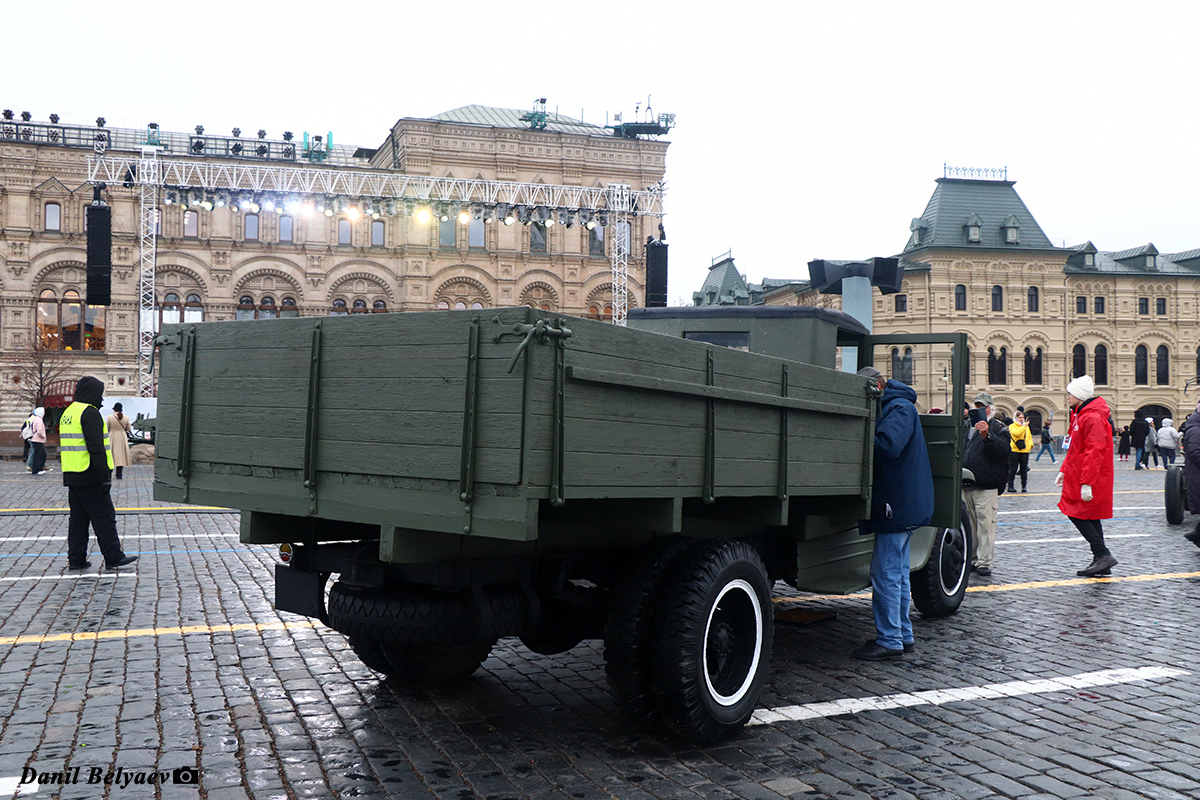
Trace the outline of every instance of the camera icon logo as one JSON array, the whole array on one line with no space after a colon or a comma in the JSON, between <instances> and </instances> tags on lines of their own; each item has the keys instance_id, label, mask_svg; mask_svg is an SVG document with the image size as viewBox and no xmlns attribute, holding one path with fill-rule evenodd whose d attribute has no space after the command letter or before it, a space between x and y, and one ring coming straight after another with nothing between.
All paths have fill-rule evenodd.
<instances>
[{"instance_id":1,"label":"camera icon logo","mask_svg":"<svg viewBox=\"0 0 1200 800\"><path fill-rule=\"evenodd\" d=\"M194 767L180 767L173 770L172 775L172 783L178 785L198 785L200 778L198 769Z\"/></svg>"}]
</instances>

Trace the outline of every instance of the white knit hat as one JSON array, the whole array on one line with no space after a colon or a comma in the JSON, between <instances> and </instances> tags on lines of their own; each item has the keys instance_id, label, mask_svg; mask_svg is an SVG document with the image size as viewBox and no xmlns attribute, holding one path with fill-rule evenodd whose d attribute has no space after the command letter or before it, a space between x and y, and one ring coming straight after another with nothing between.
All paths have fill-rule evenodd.
<instances>
[{"instance_id":1,"label":"white knit hat","mask_svg":"<svg viewBox=\"0 0 1200 800\"><path fill-rule=\"evenodd\" d=\"M1075 378L1067 385L1067 392L1080 400L1087 400L1093 398L1095 385L1093 379L1086 375Z\"/></svg>"}]
</instances>

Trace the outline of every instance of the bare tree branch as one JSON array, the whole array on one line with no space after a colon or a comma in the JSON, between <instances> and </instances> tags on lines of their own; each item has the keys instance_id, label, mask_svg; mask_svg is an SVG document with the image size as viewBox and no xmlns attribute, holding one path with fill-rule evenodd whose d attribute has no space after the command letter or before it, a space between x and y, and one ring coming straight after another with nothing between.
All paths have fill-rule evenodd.
<instances>
[{"instance_id":1,"label":"bare tree branch","mask_svg":"<svg viewBox=\"0 0 1200 800\"><path fill-rule=\"evenodd\" d=\"M73 367L66 353L46 346L39 338L35 338L13 354L17 368L13 391L20 404L27 408L42 406L53 385L65 379Z\"/></svg>"}]
</instances>

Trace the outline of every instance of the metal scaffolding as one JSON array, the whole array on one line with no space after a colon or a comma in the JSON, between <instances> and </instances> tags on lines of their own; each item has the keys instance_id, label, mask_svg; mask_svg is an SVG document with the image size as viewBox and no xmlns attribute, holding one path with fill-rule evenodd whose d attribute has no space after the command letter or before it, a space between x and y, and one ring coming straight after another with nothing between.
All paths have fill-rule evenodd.
<instances>
[{"instance_id":1,"label":"metal scaffolding","mask_svg":"<svg viewBox=\"0 0 1200 800\"><path fill-rule=\"evenodd\" d=\"M139 270L138 391L140 396L153 396L155 387L150 365L158 325L155 289L156 235L158 216L158 189L165 187L191 190L266 193L297 196L308 195L422 202L453 202L488 205L501 204L608 213L614 235L611 251L613 324L625 325L628 307L628 277L632 216L664 216L665 183L659 182L641 191L624 184L588 188L574 186L415 176L373 170L337 169L274 163L270 164L221 163L177 158L160 158L157 147L143 147L140 157L123 156L97 149L97 155L88 158L88 181L139 186L140 192L139 242L140 248Z\"/></svg>"}]
</instances>

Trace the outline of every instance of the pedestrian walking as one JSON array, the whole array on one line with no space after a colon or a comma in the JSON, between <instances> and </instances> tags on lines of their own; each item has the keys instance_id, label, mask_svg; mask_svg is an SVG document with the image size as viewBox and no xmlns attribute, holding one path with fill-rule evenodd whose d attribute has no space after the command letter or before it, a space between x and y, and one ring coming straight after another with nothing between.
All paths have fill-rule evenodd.
<instances>
[{"instance_id":1,"label":"pedestrian walking","mask_svg":"<svg viewBox=\"0 0 1200 800\"><path fill-rule=\"evenodd\" d=\"M934 509L934 487L926 443L915 405L917 393L901 381L887 380L873 367L865 367L857 373L873 380L882 394L875 426L871 513L870 520L860 520L860 533L874 533L874 546L870 572L876 637L851 653L855 659L880 660L900 657L915 645L910 616L910 543L913 530L930 522Z\"/></svg>"},{"instance_id":2,"label":"pedestrian walking","mask_svg":"<svg viewBox=\"0 0 1200 800\"><path fill-rule=\"evenodd\" d=\"M1118 460L1125 462L1129 460L1131 440L1130 428L1128 425L1123 427L1119 435L1118 450Z\"/></svg>"},{"instance_id":3,"label":"pedestrian walking","mask_svg":"<svg viewBox=\"0 0 1200 800\"><path fill-rule=\"evenodd\" d=\"M1149 425L1151 418L1138 419L1131 421L1130 427L1131 444L1134 449L1134 471L1142 470L1142 464L1145 453L1145 442L1149 433Z\"/></svg>"},{"instance_id":4,"label":"pedestrian walking","mask_svg":"<svg viewBox=\"0 0 1200 800\"><path fill-rule=\"evenodd\" d=\"M1157 432L1156 443L1158 452L1162 459L1164 469L1175 463L1176 451L1182 438L1180 433L1173 425L1173 419L1165 418Z\"/></svg>"},{"instance_id":5,"label":"pedestrian walking","mask_svg":"<svg viewBox=\"0 0 1200 800\"><path fill-rule=\"evenodd\" d=\"M1149 464L1152 457L1156 469L1159 464L1159 460L1157 444L1157 432L1155 424L1152 417L1146 417L1145 422L1147 423L1148 429L1144 444L1143 467L1149 469Z\"/></svg>"},{"instance_id":6,"label":"pedestrian walking","mask_svg":"<svg viewBox=\"0 0 1200 800\"><path fill-rule=\"evenodd\" d=\"M1021 480L1021 492L1026 493L1029 468L1028 464L1033 442L1032 435L1023 411L1018 411L1013 421L1009 426L1011 447L1010 464L1010 469L1008 477L1008 492L1015 492L1015 479L1019 473Z\"/></svg>"},{"instance_id":7,"label":"pedestrian walking","mask_svg":"<svg viewBox=\"0 0 1200 800\"><path fill-rule=\"evenodd\" d=\"M1070 411L1069 426L1071 446L1055 479L1055 485L1063 488L1058 506L1077 528L1091 548L1093 559L1088 566L1078 571L1077 575L1087 577L1111 574L1111 568L1119 563L1104 543L1102 520L1112 518L1113 490L1112 426L1109 421L1110 410L1104 399L1094 394L1094 381L1085 375L1074 379L1067 386L1067 401Z\"/></svg>"},{"instance_id":8,"label":"pedestrian walking","mask_svg":"<svg viewBox=\"0 0 1200 800\"><path fill-rule=\"evenodd\" d=\"M995 409L992 396L986 392L979 392L973 400L975 408L968 411L968 423L965 429L966 440L963 466L974 475L972 479L963 481L963 498L974 534L975 551L972 555L972 570L983 577L990 576L994 550L998 503L998 497L1007 485L1008 463L1011 447L1008 427L994 417Z\"/></svg>"},{"instance_id":9,"label":"pedestrian walking","mask_svg":"<svg viewBox=\"0 0 1200 800\"><path fill-rule=\"evenodd\" d=\"M59 423L63 483L67 487L70 512L68 528L68 565L70 569L83 569L92 565L87 559L89 524L93 530L108 568L115 568L135 562L139 557L123 553L116 525L115 511L111 498L112 452L106 423L98 410L103 401L103 383L94 377L86 376L78 380L74 394L74 402L64 411Z\"/></svg>"},{"instance_id":10,"label":"pedestrian walking","mask_svg":"<svg viewBox=\"0 0 1200 800\"><path fill-rule=\"evenodd\" d=\"M46 455L46 431L43 419L45 411L41 406L34 410L30 428L31 432L30 442L29 471L36 475L46 474L49 470L45 469Z\"/></svg>"},{"instance_id":11,"label":"pedestrian walking","mask_svg":"<svg viewBox=\"0 0 1200 800\"><path fill-rule=\"evenodd\" d=\"M1188 510L1194 514L1200 514L1200 402L1195 409L1184 422L1182 436L1182 445L1184 460L1184 473L1187 489ZM1200 548L1200 522L1198 522L1194 530L1184 536Z\"/></svg>"},{"instance_id":12,"label":"pedestrian walking","mask_svg":"<svg viewBox=\"0 0 1200 800\"><path fill-rule=\"evenodd\" d=\"M22 461L27 464L27 472L33 472L29 465L31 448L31 439L33 432L33 421L36 415L32 410L30 414L23 424L21 431L21 437L23 441L23 454Z\"/></svg>"},{"instance_id":13,"label":"pedestrian walking","mask_svg":"<svg viewBox=\"0 0 1200 800\"><path fill-rule=\"evenodd\" d=\"M1040 461L1040 457L1044 454L1049 454L1052 463L1056 462L1053 449L1053 437L1049 422L1042 427L1041 434L1041 446L1034 462Z\"/></svg>"},{"instance_id":14,"label":"pedestrian walking","mask_svg":"<svg viewBox=\"0 0 1200 800\"><path fill-rule=\"evenodd\" d=\"M120 402L113 405L113 413L106 418L106 422L110 435L115 479L123 479L123 468L131 464L131 455L128 441L128 437L131 430L131 423L127 415L123 415L123 407Z\"/></svg>"}]
</instances>

